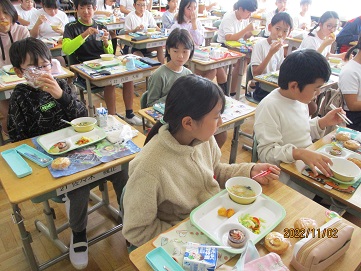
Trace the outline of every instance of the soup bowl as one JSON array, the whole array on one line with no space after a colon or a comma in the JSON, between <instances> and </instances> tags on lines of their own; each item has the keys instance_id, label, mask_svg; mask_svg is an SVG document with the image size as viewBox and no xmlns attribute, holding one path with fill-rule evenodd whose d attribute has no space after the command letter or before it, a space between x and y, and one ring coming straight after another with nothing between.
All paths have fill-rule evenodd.
<instances>
[{"instance_id":1,"label":"soup bowl","mask_svg":"<svg viewBox=\"0 0 361 271\"><path fill-rule=\"evenodd\" d=\"M225 185L225 187L227 190L230 198L235 202L241 204L249 204L253 203L262 192L262 188L260 184L254 180L250 178L244 177L235 177L228 179ZM235 186L242 186L254 192L253 196L246 195L236 194L234 190Z\"/></svg>"},{"instance_id":2,"label":"soup bowl","mask_svg":"<svg viewBox=\"0 0 361 271\"><path fill-rule=\"evenodd\" d=\"M95 118L89 117L79 117L81 118L77 118L71 121L71 123L73 127L76 132L88 132L94 129L95 125L96 125L97 121Z\"/></svg>"}]
</instances>

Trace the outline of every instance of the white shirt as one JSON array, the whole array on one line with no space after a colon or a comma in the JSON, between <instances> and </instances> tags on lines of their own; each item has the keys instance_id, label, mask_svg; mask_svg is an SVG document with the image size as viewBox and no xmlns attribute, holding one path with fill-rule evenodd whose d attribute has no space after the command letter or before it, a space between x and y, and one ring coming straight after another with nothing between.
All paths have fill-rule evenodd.
<instances>
[{"instance_id":1,"label":"white shirt","mask_svg":"<svg viewBox=\"0 0 361 271\"><path fill-rule=\"evenodd\" d=\"M217 42L223 43L226 41L225 36L229 34L234 34L239 32L245 28L249 23L249 19L239 21L236 17L235 11L231 11L233 12L227 12L224 16L219 27L218 34Z\"/></svg>"},{"instance_id":2,"label":"white shirt","mask_svg":"<svg viewBox=\"0 0 361 271\"><path fill-rule=\"evenodd\" d=\"M270 50L271 46L268 42L266 37L263 39L258 41L254 46L252 51L251 60L250 62L252 66L255 65L260 65L266 57ZM282 63L284 59L284 50L282 46L272 57L265 69L262 73L268 73L273 72L279 70Z\"/></svg>"},{"instance_id":3,"label":"white shirt","mask_svg":"<svg viewBox=\"0 0 361 271\"><path fill-rule=\"evenodd\" d=\"M39 37L42 38L42 37L46 38L57 37L62 36L62 35L54 31L51 27L51 25L57 25L61 24L61 27L63 31L65 26L69 21L67 15L62 11L58 10L57 14L53 16L49 16L42 8L32 15L31 19L31 23L28 28L31 30L34 26L39 16L43 14L47 19L47 21L43 23L39 26Z\"/></svg>"},{"instance_id":4,"label":"white shirt","mask_svg":"<svg viewBox=\"0 0 361 271\"><path fill-rule=\"evenodd\" d=\"M104 5L105 0L97 0L97 11L104 11L111 12L112 14L113 10L113 7L108 5L105 5L105 8Z\"/></svg>"},{"instance_id":5,"label":"white shirt","mask_svg":"<svg viewBox=\"0 0 361 271\"><path fill-rule=\"evenodd\" d=\"M120 0L120 5L124 6L127 10L131 11L135 11L134 2L134 0Z\"/></svg>"},{"instance_id":6,"label":"white shirt","mask_svg":"<svg viewBox=\"0 0 361 271\"><path fill-rule=\"evenodd\" d=\"M339 77L339 82L338 82L340 90L341 90L342 94L357 94L357 101L361 101L361 64L353 60L350 60L346 65L342 67ZM346 110L350 110L349 109L344 101L344 106L342 107Z\"/></svg>"},{"instance_id":7,"label":"white shirt","mask_svg":"<svg viewBox=\"0 0 361 271\"><path fill-rule=\"evenodd\" d=\"M318 49L321 45L323 41L323 40L319 38L316 31L313 32L314 36L307 35L302 41L299 47L299 49L311 49L318 50ZM331 45L329 45L323 50L321 54L326 57L328 53L329 53L331 49Z\"/></svg>"},{"instance_id":8,"label":"white shirt","mask_svg":"<svg viewBox=\"0 0 361 271\"><path fill-rule=\"evenodd\" d=\"M301 16L298 12L293 18L293 27L294 29L301 28L303 25L304 24L306 25L306 29L309 29L311 27L311 23L312 23L311 17L309 13L307 13L303 16Z\"/></svg>"},{"instance_id":9,"label":"white shirt","mask_svg":"<svg viewBox=\"0 0 361 271\"><path fill-rule=\"evenodd\" d=\"M31 24L31 18L33 15L33 14L37 13L37 9L33 8L31 10L27 10L27 11L22 9L21 5L16 5L14 6L19 16L23 19L30 22L30 23L29 27Z\"/></svg>"},{"instance_id":10,"label":"white shirt","mask_svg":"<svg viewBox=\"0 0 361 271\"><path fill-rule=\"evenodd\" d=\"M145 10L143 15L144 16L140 17L137 15L136 15L135 11L130 12L125 18L125 28L127 31L131 31L133 30L137 27L141 25L143 25L145 29L149 27L155 27L157 26L155 21L150 11Z\"/></svg>"}]
</instances>

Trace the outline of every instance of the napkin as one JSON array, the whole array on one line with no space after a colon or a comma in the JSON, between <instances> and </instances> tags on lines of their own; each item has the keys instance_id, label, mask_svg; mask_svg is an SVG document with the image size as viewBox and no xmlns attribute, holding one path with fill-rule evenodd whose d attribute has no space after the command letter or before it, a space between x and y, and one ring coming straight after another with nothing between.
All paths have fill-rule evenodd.
<instances>
[{"instance_id":1,"label":"napkin","mask_svg":"<svg viewBox=\"0 0 361 271\"><path fill-rule=\"evenodd\" d=\"M137 130L133 130L129 125L125 124L123 124L117 120L114 116L108 115L108 122L107 120L108 125L104 129L106 133L106 137L108 141L114 144L117 143L124 143L130 140L134 137L138 135L138 131Z\"/></svg>"}]
</instances>

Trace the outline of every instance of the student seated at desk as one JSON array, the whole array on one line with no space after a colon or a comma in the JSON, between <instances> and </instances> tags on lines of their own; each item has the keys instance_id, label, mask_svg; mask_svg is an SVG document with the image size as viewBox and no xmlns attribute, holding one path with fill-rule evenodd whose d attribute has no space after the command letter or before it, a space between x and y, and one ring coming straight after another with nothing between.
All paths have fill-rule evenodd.
<instances>
[{"instance_id":1,"label":"student seated at desk","mask_svg":"<svg viewBox=\"0 0 361 271\"><path fill-rule=\"evenodd\" d=\"M25 26L20 25L16 23L18 20L18 15L15 8L9 0L0 0L0 42L1 46L0 57L0 67L11 64L9 54L9 50L12 43L30 36L29 32ZM8 112L9 100L0 100L0 112L3 118L1 120L1 125L3 130L7 135L7 118Z\"/></svg>"},{"instance_id":2,"label":"student seated at desk","mask_svg":"<svg viewBox=\"0 0 361 271\"><path fill-rule=\"evenodd\" d=\"M143 0L134 0L135 11L130 12L125 19L125 29L127 34L131 33L140 32L146 32L148 27L156 28L157 31L160 31L160 29L157 25L153 17L152 13L146 10L146 2ZM158 47L146 49L140 49L132 48L132 52L136 55L143 56L148 52L157 51L157 58L160 63L164 64L164 55L162 46L158 46ZM124 46L123 51L128 54L129 46Z\"/></svg>"},{"instance_id":3,"label":"student seated at desk","mask_svg":"<svg viewBox=\"0 0 361 271\"><path fill-rule=\"evenodd\" d=\"M218 34L217 42L224 44L227 41L237 41L243 38L245 39L251 36L251 31L254 30L253 24L248 21L252 13L257 9L257 0L238 0L233 7L233 11L226 13L223 18L219 27ZM234 66L232 73L232 80L230 90L230 95L233 96L236 94L236 88L242 83L238 81L238 75L240 71L241 60L239 60Z\"/></svg>"},{"instance_id":4,"label":"student seated at desk","mask_svg":"<svg viewBox=\"0 0 361 271\"><path fill-rule=\"evenodd\" d=\"M287 0L276 0L275 5L278 7L274 10L270 11L264 15L264 17L266 21L266 27L264 33L264 37L268 37L270 34L269 29L268 31L267 27L271 22L272 19L277 13L282 12L288 12L287 7Z\"/></svg>"},{"instance_id":5,"label":"student seated at desk","mask_svg":"<svg viewBox=\"0 0 361 271\"><path fill-rule=\"evenodd\" d=\"M336 54L331 53L331 45L335 42L336 38L334 33L337 29L339 25L339 18L337 13L333 11L326 11L320 18L318 24L316 24L314 28L311 29L307 37L303 39L298 49L313 49L320 53L328 59L330 57L337 57L343 59L346 53ZM319 29L316 31L317 27Z\"/></svg>"},{"instance_id":6,"label":"student seated at desk","mask_svg":"<svg viewBox=\"0 0 361 271\"><path fill-rule=\"evenodd\" d=\"M288 163L292 163L297 160L301 160L312 169L317 176L316 166L326 177L332 176L332 172L329 168L328 164L332 164L331 159L326 156L316 152L304 149L312 144L312 139L317 139L323 136L326 127L342 123L342 120L336 113L344 113L342 109L338 108L331 111L321 118L317 117L310 120L307 105L320 91L320 87L329 79L331 72L330 66L324 56L314 50L308 49L296 51L286 57L280 68L278 82L279 88L274 90L261 101L256 108L255 117L254 130L257 142L257 150L260 161L271 163L278 165L282 162ZM282 172L280 176L281 181L291 187L308 197L313 198L314 194L294 183L286 173Z\"/></svg>"},{"instance_id":7,"label":"student seated at desk","mask_svg":"<svg viewBox=\"0 0 361 271\"><path fill-rule=\"evenodd\" d=\"M202 45L204 41L204 28L200 20L198 20L197 0L181 0L178 13L177 20L171 28L171 32L172 31L177 28L185 29L189 32L193 39L195 44L197 47ZM217 77L217 82L224 92L227 93L227 76L225 71L223 67L215 69L204 71L196 70L195 73L211 80Z\"/></svg>"},{"instance_id":8,"label":"student seated at desk","mask_svg":"<svg viewBox=\"0 0 361 271\"><path fill-rule=\"evenodd\" d=\"M358 39L358 37L361 32L361 16L359 16L347 22L340 32L337 35L336 40L339 53L347 52L347 50L351 47L350 42L359 40Z\"/></svg>"},{"instance_id":9,"label":"student seated at desk","mask_svg":"<svg viewBox=\"0 0 361 271\"><path fill-rule=\"evenodd\" d=\"M268 38L264 38L256 43L253 48L252 53L250 64L252 67L252 72L253 76L278 71L284 59L284 55L283 42L290 32L293 27L292 19L288 13L284 12L280 12L275 15L272 19L271 23L267 26L270 34ZM261 101L270 92L263 90L258 82L256 82L254 92L247 92L253 95L254 100Z\"/></svg>"},{"instance_id":10,"label":"student seated at desk","mask_svg":"<svg viewBox=\"0 0 361 271\"><path fill-rule=\"evenodd\" d=\"M188 75L177 79L170 90L165 103L165 112L163 118L154 125L147 137L144 147L130 164L130 175L126 188L123 202L124 210L124 219L123 236L133 245L140 246L188 217L192 210L219 192L224 186L227 179L234 176L242 176L251 177L270 168L272 174L260 178L256 177L256 181L265 185L273 180L277 180L280 172L278 167L268 164L243 163L239 164L228 164L220 162L221 154L213 136L221 122L221 115L225 106L225 98L221 89L209 80L195 75Z\"/></svg>"},{"instance_id":11,"label":"student seated at desk","mask_svg":"<svg viewBox=\"0 0 361 271\"><path fill-rule=\"evenodd\" d=\"M293 17L294 28L297 29L302 29L304 30L309 29L311 28L311 24L312 22L311 17L309 13L309 8L312 3L312 0L301 0L300 3L300 5L301 11Z\"/></svg>"},{"instance_id":12,"label":"student seated at desk","mask_svg":"<svg viewBox=\"0 0 361 271\"><path fill-rule=\"evenodd\" d=\"M15 42L10 49L10 54L11 62L18 77L25 77L27 84L18 84L15 88L10 99L8 128L10 139L16 141L34 137L68 127L61 119L70 121L75 118L87 116L87 110L85 104L78 100L65 80L54 79L51 73L51 55L49 50L45 44L40 40L31 37ZM86 267L88 263L88 246L86 233L88 204L89 200L90 187L87 185L67 193L68 200L65 203L69 218L70 227L72 231L69 252L70 261L76 269L82 269ZM106 178L112 181L116 193L120 196L122 189L122 184L123 180L118 173ZM37 79L35 74L41 72Z\"/></svg>"},{"instance_id":13,"label":"student seated at desk","mask_svg":"<svg viewBox=\"0 0 361 271\"><path fill-rule=\"evenodd\" d=\"M34 1L32 0L20 0L20 4L14 6L18 14L18 21L21 25L28 26L30 25L31 18L35 12L36 13L37 13L37 9L34 6Z\"/></svg>"},{"instance_id":14,"label":"student seated at desk","mask_svg":"<svg viewBox=\"0 0 361 271\"><path fill-rule=\"evenodd\" d=\"M342 68L339 77L339 87L343 95L344 99L344 104L343 109L345 110L347 117L354 123L346 126L352 129L359 131L361 131L361 34L360 34L356 45L350 48L345 57L347 59L349 59L354 51L357 50L357 54L344 66Z\"/></svg>"},{"instance_id":15,"label":"student seated at desk","mask_svg":"<svg viewBox=\"0 0 361 271\"><path fill-rule=\"evenodd\" d=\"M108 53L113 54L114 52L112 44L108 39L109 35L105 26L93 20L94 11L96 10L96 0L75 0L74 2L77 13L78 20L70 23L65 26L64 36L62 49L65 54L71 55L80 63L86 61L100 58L100 54ZM128 123L136 125L142 125L142 120L133 113L133 105L134 87L133 82L127 82L123 84L123 98L126 110L126 115L125 119ZM105 87L104 88L104 98L108 111L109 115L115 115L116 111L116 105L115 86L110 85ZM104 31L104 35L101 37L101 41L96 39L96 35L100 30Z\"/></svg>"},{"instance_id":16,"label":"student seated at desk","mask_svg":"<svg viewBox=\"0 0 361 271\"><path fill-rule=\"evenodd\" d=\"M121 12L125 14L125 16L129 14L130 12L135 11L134 2L134 0L120 0L120 5L119 7ZM146 9L149 11L153 10L152 9L153 0L147 0L146 3Z\"/></svg>"},{"instance_id":17,"label":"student seated at desk","mask_svg":"<svg viewBox=\"0 0 361 271\"><path fill-rule=\"evenodd\" d=\"M175 22L175 16L177 12L178 4L178 0L167 0L168 2L167 6L166 7L166 11L163 13L162 18L162 27L165 29L170 29L171 27Z\"/></svg>"}]
</instances>

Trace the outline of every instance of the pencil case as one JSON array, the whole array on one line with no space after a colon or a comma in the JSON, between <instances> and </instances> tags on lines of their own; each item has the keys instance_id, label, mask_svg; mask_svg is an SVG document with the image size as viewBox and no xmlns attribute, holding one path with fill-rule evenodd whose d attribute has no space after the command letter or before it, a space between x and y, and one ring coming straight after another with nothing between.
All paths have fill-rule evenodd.
<instances>
[{"instance_id":1,"label":"pencil case","mask_svg":"<svg viewBox=\"0 0 361 271\"><path fill-rule=\"evenodd\" d=\"M319 229L315 229L314 231L310 232L308 237L301 240L295 244L291 265L298 271L318 271L325 270L348 250L350 246L352 234L354 230L353 227L345 223L339 218L334 218L325 224Z\"/></svg>"},{"instance_id":2,"label":"pencil case","mask_svg":"<svg viewBox=\"0 0 361 271\"><path fill-rule=\"evenodd\" d=\"M21 178L31 174L32 173L32 169L28 164L15 149L8 149L8 150L1 152L1 154L4 159L19 179L20 178Z\"/></svg>"},{"instance_id":3,"label":"pencil case","mask_svg":"<svg viewBox=\"0 0 361 271\"><path fill-rule=\"evenodd\" d=\"M146 259L147 263L151 266L153 270L158 271L163 271L167 270L176 271L184 271L182 267L161 247L157 247L151 251L146 255Z\"/></svg>"},{"instance_id":4,"label":"pencil case","mask_svg":"<svg viewBox=\"0 0 361 271\"><path fill-rule=\"evenodd\" d=\"M26 144L23 144L19 146L14 149L23 156L37 164L42 167L46 167L52 163L53 160L54 159L49 156L45 154Z\"/></svg>"}]
</instances>

